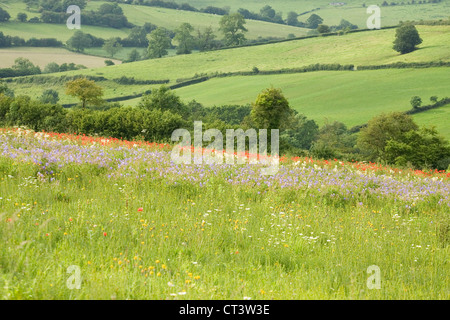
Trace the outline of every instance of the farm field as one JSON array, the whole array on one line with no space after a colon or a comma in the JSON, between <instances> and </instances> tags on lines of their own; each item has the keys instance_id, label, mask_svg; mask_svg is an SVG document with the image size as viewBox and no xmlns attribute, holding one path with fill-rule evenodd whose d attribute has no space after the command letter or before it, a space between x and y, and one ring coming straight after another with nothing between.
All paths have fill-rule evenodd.
<instances>
[{"instance_id":1,"label":"farm field","mask_svg":"<svg viewBox=\"0 0 450 320\"><path fill-rule=\"evenodd\" d=\"M105 67L104 58L77 53L61 48L42 48L20 47L18 48L4 48L0 49L0 68L7 68L13 66L15 58L21 57L29 59L32 63L42 68L43 69L48 63L55 62L59 64L68 63L74 63L77 65L83 65L89 68ZM119 60L107 58L117 64L122 62Z\"/></svg>"},{"instance_id":2,"label":"farm field","mask_svg":"<svg viewBox=\"0 0 450 320\"><path fill-rule=\"evenodd\" d=\"M56 134L2 129L0 168L1 212L0 233L4 245L0 249L0 298L5 299L337 299L448 299L448 216L450 207L448 174L396 169L373 164L318 161L307 158L283 159L277 175L265 177L259 174L260 165L173 166L170 162L170 146ZM375 290L367 285L371 265L380 269L382 290ZM68 266L78 268L81 276L80 289L74 290Z\"/></svg>"},{"instance_id":3,"label":"farm field","mask_svg":"<svg viewBox=\"0 0 450 320\"><path fill-rule=\"evenodd\" d=\"M196 29L204 29L210 26L213 28L217 37L223 37L219 31L219 22L222 17L217 15L161 8L132 5L121 5L130 22L140 26L147 22L150 22L158 26L161 26L174 31L182 22L188 22ZM302 28L254 20L246 20L245 26L248 30L245 36L249 39L256 39L260 37L272 37L285 38L290 34L294 34L296 37L305 36L309 29Z\"/></svg>"},{"instance_id":4,"label":"farm field","mask_svg":"<svg viewBox=\"0 0 450 320\"><path fill-rule=\"evenodd\" d=\"M436 95L441 98L449 95L450 77L450 68L428 68L426 69L398 69L359 71L325 71L285 75L270 75L231 77L213 79L209 81L175 90L178 95L185 101L195 100L207 106L252 103L262 88L273 86L282 89L289 101L292 108L321 124L327 120L331 121L338 120L349 126L363 124L374 116L383 112L398 111L405 111L411 108L409 101L412 96L417 95L426 100L431 96Z\"/></svg>"},{"instance_id":5,"label":"farm field","mask_svg":"<svg viewBox=\"0 0 450 320\"><path fill-rule=\"evenodd\" d=\"M450 117L450 105L446 105L437 109L431 110L426 111L426 112L413 115L414 120L418 125L428 126L432 125L436 127L437 131L447 139L450 139L450 127L448 124Z\"/></svg>"},{"instance_id":6,"label":"farm field","mask_svg":"<svg viewBox=\"0 0 450 320\"><path fill-rule=\"evenodd\" d=\"M54 38L65 43L77 30L69 30L65 24L56 24L38 23L34 24L30 23L23 23L15 21L11 21L0 23L0 31L7 35L14 36L18 36L27 40L31 38ZM94 26L83 26L81 30L85 33L89 33L95 36L105 38L105 39L113 37L127 37L129 30L127 29L117 29Z\"/></svg>"},{"instance_id":7,"label":"farm field","mask_svg":"<svg viewBox=\"0 0 450 320\"><path fill-rule=\"evenodd\" d=\"M418 50L407 55L400 55L392 50L392 42L395 36L395 29L380 30L350 34L344 36L322 37L291 41L279 43L205 52L143 61L117 66L69 72L64 74L71 75L79 74L88 75L102 74L107 79L133 75L137 79L148 79L157 80L168 79L172 81L181 78L189 78L197 74L213 74L217 72L227 72L250 71L256 66L260 70L277 70L285 68L301 67L317 63L324 64L331 64L335 63L361 65L376 65L403 62L450 61L450 43L447 38L450 26L417 26L418 30L425 40Z\"/></svg>"},{"instance_id":8,"label":"farm field","mask_svg":"<svg viewBox=\"0 0 450 320\"><path fill-rule=\"evenodd\" d=\"M265 5L269 5L277 11L282 13L283 18L286 18L288 12L293 11L299 14L304 13L319 8L319 10L313 12L322 17L326 25L338 25L343 18L357 25L361 28L365 27L368 16L362 4L370 5L366 0L358 0L345 2L345 6L333 6L330 1L320 0L306 0L302 1L290 0L282 0L266 2L255 0L246 1L230 0L225 3L219 0L212 1L206 0L193 0L188 3L197 8L204 8L210 5L221 7L228 6L232 11L236 11L240 8L244 8L254 12L259 13L260 9ZM440 3L428 3L414 6L410 5L402 5L382 7L382 25L385 26L397 25L400 21L436 19L447 19L450 8L450 1L444 0ZM305 22L312 13L307 13L298 17L299 21ZM381 6L382 1L371 3ZM183 3L183 0L176 0L177 3Z\"/></svg>"}]
</instances>

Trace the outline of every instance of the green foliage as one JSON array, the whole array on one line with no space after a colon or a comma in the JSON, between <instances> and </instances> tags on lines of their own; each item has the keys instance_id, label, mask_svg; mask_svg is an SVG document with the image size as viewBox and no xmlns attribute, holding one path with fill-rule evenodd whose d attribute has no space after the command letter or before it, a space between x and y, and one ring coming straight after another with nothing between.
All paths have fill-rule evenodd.
<instances>
[{"instance_id":1,"label":"green foliage","mask_svg":"<svg viewBox=\"0 0 450 320\"><path fill-rule=\"evenodd\" d=\"M442 137L438 136L437 131L433 128L425 128L425 127L420 130L412 130L407 132L397 139L391 139L387 141L385 149L385 157L389 164L390 163L399 166L404 166L408 163L417 169L429 169L446 170L450 163L450 147L449 142Z\"/></svg>"},{"instance_id":2,"label":"green foliage","mask_svg":"<svg viewBox=\"0 0 450 320\"><path fill-rule=\"evenodd\" d=\"M389 140L400 141L402 140L404 134L412 130L414 131L418 130L418 127L410 116L400 112L395 112L388 114L383 114L373 118L368 122L368 126L362 129L357 140L358 145L369 160L373 161L386 160L385 148Z\"/></svg>"},{"instance_id":3,"label":"green foliage","mask_svg":"<svg viewBox=\"0 0 450 320\"><path fill-rule=\"evenodd\" d=\"M8 21L11 17L9 13L7 11L0 7L0 22L4 22Z\"/></svg>"},{"instance_id":4,"label":"green foliage","mask_svg":"<svg viewBox=\"0 0 450 320\"><path fill-rule=\"evenodd\" d=\"M319 25L323 23L323 19L318 15L316 14L312 14L306 21L306 27L312 29L316 29L320 26Z\"/></svg>"},{"instance_id":5,"label":"green foliage","mask_svg":"<svg viewBox=\"0 0 450 320\"><path fill-rule=\"evenodd\" d=\"M320 34L327 33L331 32L331 30L329 26L328 25L320 24L317 28L317 30Z\"/></svg>"},{"instance_id":6,"label":"green foliage","mask_svg":"<svg viewBox=\"0 0 450 320\"><path fill-rule=\"evenodd\" d=\"M288 25L294 26L297 26L299 22L298 19L298 14L296 12L290 11L289 13L288 11L286 23Z\"/></svg>"},{"instance_id":7,"label":"green foliage","mask_svg":"<svg viewBox=\"0 0 450 320\"><path fill-rule=\"evenodd\" d=\"M290 108L289 103L282 93L281 89L276 89L272 87L264 90L259 94L256 100L252 105L251 115L251 119L257 129L283 129L288 127L293 115L293 110Z\"/></svg>"},{"instance_id":8,"label":"green foliage","mask_svg":"<svg viewBox=\"0 0 450 320\"><path fill-rule=\"evenodd\" d=\"M344 160L356 159L357 150L355 149L356 141L356 136L352 134L345 124L337 121L330 123L326 123L321 127L318 135L311 148L311 152L314 157L321 159L332 159L334 158Z\"/></svg>"},{"instance_id":9,"label":"green foliage","mask_svg":"<svg viewBox=\"0 0 450 320\"><path fill-rule=\"evenodd\" d=\"M62 132L66 129L65 118L66 110L58 105L42 104L41 102L33 100L26 96L20 96L11 101L9 109L6 115L6 123L10 125L26 126L36 131L53 131Z\"/></svg>"},{"instance_id":10,"label":"green foliage","mask_svg":"<svg viewBox=\"0 0 450 320\"><path fill-rule=\"evenodd\" d=\"M280 136L280 139L285 139L288 144L298 149L305 150L309 150L316 139L319 133L319 127L315 121L307 118L305 115L299 114L295 114L288 129L284 130Z\"/></svg>"},{"instance_id":11,"label":"green foliage","mask_svg":"<svg viewBox=\"0 0 450 320\"><path fill-rule=\"evenodd\" d=\"M133 62L141 60L141 56L137 49L133 49L129 54L127 60L126 58L126 62Z\"/></svg>"},{"instance_id":12,"label":"green foliage","mask_svg":"<svg viewBox=\"0 0 450 320\"><path fill-rule=\"evenodd\" d=\"M110 54L111 58L113 58L115 54L116 54L123 49L122 45L120 42L120 38L116 38L114 37L107 40L106 39L102 48L108 53Z\"/></svg>"},{"instance_id":13,"label":"green foliage","mask_svg":"<svg viewBox=\"0 0 450 320\"><path fill-rule=\"evenodd\" d=\"M59 94L56 90L50 89L46 89L48 90L45 90L40 98L40 101L45 104L57 104L59 100Z\"/></svg>"},{"instance_id":14,"label":"green foliage","mask_svg":"<svg viewBox=\"0 0 450 320\"><path fill-rule=\"evenodd\" d=\"M191 24L187 23L182 23L175 31L175 35L174 40L178 42L177 50L177 54L189 54L191 53L195 43L194 42L194 38L191 33L195 30L194 29Z\"/></svg>"},{"instance_id":15,"label":"green foliage","mask_svg":"<svg viewBox=\"0 0 450 320\"><path fill-rule=\"evenodd\" d=\"M41 69L37 66L36 66L28 59L21 57L19 57L15 59L14 64L11 68L17 73L15 74L23 76L25 75L41 74Z\"/></svg>"},{"instance_id":16,"label":"green foliage","mask_svg":"<svg viewBox=\"0 0 450 320\"><path fill-rule=\"evenodd\" d=\"M205 28L203 32L199 29L197 32L197 38L196 40L198 49L201 51L206 51L211 50L216 47L218 46L216 41L215 40L216 37L213 30L211 26Z\"/></svg>"},{"instance_id":17,"label":"green foliage","mask_svg":"<svg viewBox=\"0 0 450 320\"><path fill-rule=\"evenodd\" d=\"M14 91L9 88L5 83L0 83L0 94L2 94L8 97L14 97Z\"/></svg>"},{"instance_id":18,"label":"green foliage","mask_svg":"<svg viewBox=\"0 0 450 320\"><path fill-rule=\"evenodd\" d=\"M73 35L67 42L67 45L72 49L78 52L82 52L85 51L83 50L92 46L92 39L86 34L79 30L77 30Z\"/></svg>"},{"instance_id":19,"label":"green foliage","mask_svg":"<svg viewBox=\"0 0 450 320\"><path fill-rule=\"evenodd\" d=\"M65 84L66 90L66 94L76 97L81 101L83 109L85 108L87 101L94 104L98 104L102 101L101 98L103 94L103 90L100 86L96 85L94 81L86 78L79 78L74 80L69 81Z\"/></svg>"},{"instance_id":20,"label":"green foliage","mask_svg":"<svg viewBox=\"0 0 450 320\"><path fill-rule=\"evenodd\" d=\"M18 13L17 16L17 20L21 22L26 22L28 17L26 13Z\"/></svg>"},{"instance_id":21,"label":"green foliage","mask_svg":"<svg viewBox=\"0 0 450 320\"><path fill-rule=\"evenodd\" d=\"M416 46L422 43L422 41L416 28L413 24L404 24L396 29L396 37L394 43L393 49L398 52L402 54L410 53L416 49Z\"/></svg>"},{"instance_id":22,"label":"green foliage","mask_svg":"<svg viewBox=\"0 0 450 320\"><path fill-rule=\"evenodd\" d=\"M138 106L141 108L149 110L155 110L170 111L174 113L182 115L186 115L187 111L186 107L182 102L179 96L178 96L166 86L164 85L148 94L143 96Z\"/></svg>"},{"instance_id":23,"label":"green foliage","mask_svg":"<svg viewBox=\"0 0 450 320\"><path fill-rule=\"evenodd\" d=\"M244 33L248 31L245 27L246 22L244 18L240 13L234 13L229 15L224 15L221 19L219 23L220 27L219 30L223 33L224 37L224 41L227 46L235 46L240 45L244 43L246 39Z\"/></svg>"},{"instance_id":24,"label":"green foliage","mask_svg":"<svg viewBox=\"0 0 450 320\"><path fill-rule=\"evenodd\" d=\"M168 54L168 50L171 46L171 40L168 34L166 29L159 27L154 30L147 36L149 44L148 49L148 57L152 59L155 58L160 58Z\"/></svg>"},{"instance_id":25,"label":"green foliage","mask_svg":"<svg viewBox=\"0 0 450 320\"><path fill-rule=\"evenodd\" d=\"M421 106L422 102L421 98L418 96L413 96L410 101L411 106L416 109L417 108L419 108Z\"/></svg>"}]
</instances>

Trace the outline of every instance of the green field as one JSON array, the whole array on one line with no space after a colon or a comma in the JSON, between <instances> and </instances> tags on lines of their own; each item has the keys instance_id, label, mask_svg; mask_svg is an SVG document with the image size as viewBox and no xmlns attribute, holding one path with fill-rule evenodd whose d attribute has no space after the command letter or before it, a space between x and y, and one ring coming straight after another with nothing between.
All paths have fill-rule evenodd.
<instances>
[{"instance_id":1,"label":"green field","mask_svg":"<svg viewBox=\"0 0 450 320\"><path fill-rule=\"evenodd\" d=\"M136 148L117 142L102 146L99 139L37 135L11 130L0 136L4 157L0 158L0 239L4 245L0 246L0 298L15 300L116 300L134 299L139 300L222 300L320 299L373 300L448 299L449 214L448 179L443 173L425 177L420 172L395 170L372 164L313 161L282 163L278 174L264 178L259 173L260 166L204 166L201 171L187 165L175 166L170 160L170 152L142 145ZM375 289L372 268L378 268L379 286ZM44 165L33 157L38 154L50 161Z\"/></svg>"},{"instance_id":2,"label":"green field","mask_svg":"<svg viewBox=\"0 0 450 320\"><path fill-rule=\"evenodd\" d=\"M449 124L450 114L450 105L446 105L437 109L429 110L425 112L413 115L414 121L421 126L435 126L437 131L448 140L450 140L450 128ZM424 99L425 101L428 99Z\"/></svg>"},{"instance_id":3,"label":"green field","mask_svg":"<svg viewBox=\"0 0 450 320\"><path fill-rule=\"evenodd\" d=\"M320 123L326 119L341 121L350 126L366 123L373 115L391 110L406 110L410 108L409 101L412 96L419 95L425 100L434 95L440 97L449 96L450 74L449 68L431 68L429 69L396 69L352 72L346 71L338 72L334 71L265 76L261 75L211 79L207 82L178 89L177 93L186 101L194 99L206 105L242 104L252 102L261 90L272 85L281 88L294 108ZM168 57L108 67L68 72L63 74L81 74L104 77L110 80L124 76L132 76L138 79L168 79L174 84L176 79L190 77L198 73L249 71L255 66L262 70L270 70L297 67L318 63L334 63L364 65L374 65L398 62L450 61L450 43L447 36L450 26L417 26L424 41L419 50L406 55L399 55L391 48L395 30L391 29L350 34L345 36L323 37L285 42L281 43ZM100 83L105 89L105 98L141 93L156 86L135 85L131 86L122 86L110 81ZM20 85L11 83L11 87L19 94L40 95L45 87L32 84ZM64 88L60 85L51 86L60 93L62 103L74 103L74 99L64 95ZM140 99L122 102L126 105L135 105Z\"/></svg>"},{"instance_id":4,"label":"green field","mask_svg":"<svg viewBox=\"0 0 450 320\"><path fill-rule=\"evenodd\" d=\"M23 23L15 21L10 22L6 22L0 23L0 29L5 35L16 36L23 38L27 40L31 38L54 38L65 43L77 30L69 30L65 24L27 23ZM89 33L97 37L105 38L105 39L113 37L127 37L129 29L117 29L94 26L82 26L81 30L85 33Z\"/></svg>"},{"instance_id":5,"label":"green field","mask_svg":"<svg viewBox=\"0 0 450 320\"><path fill-rule=\"evenodd\" d=\"M14 60L19 57L23 57L29 59L32 63L41 67L42 69L51 62L55 62L59 64L68 63L74 63L77 65L83 65L89 68L101 67L105 66L105 58L93 56L85 54L77 53L61 48L46 48L24 47L17 47L15 48L4 48L0 49L0 68L6 68L10 67L14 64ZM116 59L112 59L116 64L120 64L122 62Z\"/></svg>"},{"instance_id":6,"label":"green field","mask_svg":"<svg viewBox=\"0 0 450 320\"><path fill-rule=\"evenodd\" d=\"M171 30L175 30L181 23L188 22L196 29L203 29L210 26L213 28L217 37L221 38L222 34L218 31L219 27L220 16L209 14L169 9L132 5L121 5L129 21L137 25L143 25L146 21L156 25L164 27ZM248 20L245 26L248 30L245 36L249 39L256 39L259 37L271 37L286 38L289 34L293 34L298 37L306 35L308 29L289 26L253 20Z\"/></svg>"},{"instance_id":7,"label":"green field","mask_svg":"<svg viewBox=\"0 0 450 320\"><path fill-rule=\"evenodd\" d=\"M243 2L238 0L230 0L225 2L220 0L193 0L188 3L197 8L204 8L210 5L218 7L229 7L232 11L236 11L240 8L245 8L251 11L258 13L261 8L266 5L270 5L278 12L282 13L283 18L286 18L288 12L293 11L297 13L302 13L313 9L320 8L320 10L314 12L323 18L325 24L332 25L336 25L340 23L341 19L345 19L357 25L361 28L366 26L366 21L369 16L366 12L366 8L362 6L364 3L368 6L372 4L381 6L382 1L378 1L371 3L364 0L355 0L348 2L343 6L333 6L329 4L334 1L322 0L304 0L300 1L294 0L285 0L267 1L251 0ZM430 3L417 5L404 5L381 7L382 11L382 26L396 25L401 21L415 20L442 19L448 18L448 13L450 9L450 0L444 0L440 3L434 4ZM305 21L312 13L309 13L298 17L299 21ZM185 0L176 0L176 2L181 4ZM394 1L399 3L402 1Z\"/></svg>"},{"instance_id":8,"label":"green field","mask_svg":"<svg viewBox=\"0 0 450 320\"><path fill-rule=\"evenodd\" d=\"M375 65L402 62L450 61L450 42L448 36L450 26L418 26L419 32L424 41L419 47L420 49L406 55L400 55L392 49L392 43L395 36L395 29L380 30L356 33L343 36L321 37L248 47L214 51L143 61L107 68L94 69L67 73L71 74L78 74L95 75L100 73L107 78L114 78L132 75L138 79L169 79L173 81L180 78L186 78L202 73L249 71L255 66L262 70L277 70L285 68L294 68L319 63L326 64L333 63L363 65Z\"/></svg>"},{"instance_id":9,"label":"green field","mask_svg":"<svg viewBox=\"0 0 450 320\"><path fill-rule=\"evenodd\" d=\"M331 121L338 120L349 126L363 124L373 117L383 112L396 111L405 111L411 108L409 102L411 97L415 95L422 96L424 101L434 95L441 97L450 96L450 68L431 68L427 69L400 69L348 72L324 71L300 74L284 75L230 77L210 80L206 82L175 90L185 101L195 100L207 106L233 104L244 104L254 102L261 89L273 86L281 89L290 103L291 107L322 124L327 120Z\"/></svg>"}]
</instances>

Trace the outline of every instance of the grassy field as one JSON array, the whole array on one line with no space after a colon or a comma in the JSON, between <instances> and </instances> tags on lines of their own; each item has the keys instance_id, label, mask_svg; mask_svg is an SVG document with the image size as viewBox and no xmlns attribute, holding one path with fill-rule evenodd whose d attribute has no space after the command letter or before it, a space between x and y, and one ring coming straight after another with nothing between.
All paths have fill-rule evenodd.
<instances>
[{"instance_id":1,"label":"grassy field","mask_svg":"<svg viewBox=\"0 0 450 320\"><path fill-rule=\"evenodd\" d=\"M35 134L6 130L0 137L3 153L0 159L0 239L5 244L0 247L0 299L234 299L238 300L295 299L448 299L449 291L448 264L449 248L449 180L446 174L428 175L422 172L404 171L372 164L311 161L282 162L278 174L264 178L260 175L259 166L172 166L167 148L115 141L107 142L98 138ZM373 289L370 269L371 265L379 269L380 289Z\"/></svg>"},{"instance_id":2,"label":"grassy field","mask_svg":"<svg viewBox=\"0 0 450 320\"><path fill-rule=\"evenodd\" d=\"M55 62L59 64L66 63L75 63L76 65L81 64L89 68L105 67L104 58L72 52L68 50L60 48L40 48L20 47L18 48L6 48L0 49L0 68L5 68L10 67L14 64L14 60L19 57L23 57L29 59L34 64L40 66L42 70L49 62ZM112 59L116 64L120 64L121 60Z\"/></svg>"},{"instance_id":3,"label":"grassy field","mask_svg":"<svg viewBox=\"0 0 450 320\"><path fill-rule=\"evenodd\" d=\"M418 124L422 126L428 126L432 125L436 127L437 131L442 135L448 140L450 140L450 127L448 124L450 117L450 104L433 110L429 110L423 113L413 115L414 121Z\"/></svg>"},{"instance_id":4,"label":"grassy field","mask_svg":"<svg viewBox=\"0 0 450 320\"><path fill-rule=\"evenodd\" d=\"M5 35L18 36L27 40L31 38L54 38L65 43L77 30L69 30L65 24L27 23L23 23L15 21L11 22L6 22L0 23L0 29ZM106 39L113 37L127 37L129 29L117 29L94 26L82 26L81 31L92 34L92 35Z\"/></svg>"},{"instance_id":5,"label":"grassy field","mask_svg":"<svg viewBox=\"0 0 450 320\"><path fill-rule=\"evenodd\" d=\"M218 37L223 37L218 30L221 17L216 15L182 11L169 9L140 6L121 4L124 12L130 22L137 25L142 25L147 22L173 30L177 28L182 22L188 22L192 24L195 29L212 26ZM30 18L39 14L26 10L26 5L21 2L12 2L3 7L9 12L12 17L10 22L4 23L0 23L0 30L4 33L13 36L19 36L26 39L33 37L39 38L52 37L65 41L70 38L74 31L69 29L63 24L49 24L41 23L37 24L21 23L15 20L17 13L22 12L26 13ZM259 37L273 37L286 38L289 34L293 34L298 37L306 34L308 29L270 23L259 21L253 21L249 20L246 25L248 32L245 36L249 39L256 39ZM82 31L101 38L120 37L126 37L130 29L119 29L89 26L82 24ZM90 1L85 10L96 10L105 1Z\"/></svg>"},{"instance_id":6,"label":"grassy field","mask_svg":"<svg viewBox=\"0 0 450 320\"><path fill-rule=\"evenodd\" d=\"M156 25L164 27L171 30L175 30L181 23L186 22L190 23L195 29L204 29L209 26L213 27L214 32L218 38L222 38L222 34L219 31L219 22L222 17L216 15L178 10L132 5L121 5L129 21L137 25L143 25L146 21ZM245 27L249 30L246 34L246 38L251 39L256 39L259 37L273 37L286 38L289 34L293 34L298 37L306 35L308 29L253 20L247 20Z\"/></svg>"},{"instance_id":7,"label":"grassy field","mask_svg":"<svg viewBox=\"0 0 450 320\"><path fill-rule=\"evenodd\" d=\"M292 108L321 124L327 120L331 121L338 120L350 126L362 124L374 116L383 112L396 111L405 111L411 108L409 101L413 95L421 96L424 101L434 95L440 97L449 96L450 78L450 68L432 68L428 69L396 69L372 71L343 72L327 71L288 75L248 76L213 79L206 82L178 89L175 91L185 101L195 100L207 106L233 104L245 104L253 102L262 89L272 86L282 89Z\"/></svg>"},{"instance_id":8,"label":"grassy field","mask_svg":"<svg viewBox=\"0 0 450 320\"><path fill-rule=\"evenodd\" d=\"M392 49L392 43L395 36L395 29L380 30L350 34L344 36L322 37L271 44L199 53L144 61L107 68L92 69L68 73L92 75L101 74L108 78L114 78L132 75L138 79L169 79L174 81L179 78L188 78L200 73L251 71L255 66L262 70L274 70L298 67L319 63L333 63L363 65L375 65L401 62L450 61L450 42L447 35L450 30L450 26L418 26L418 30L424 41L419 47L420 49L406 55L400 55Z\"/></svg>"},{"instance_id":9,"label":"grassy field","mask_svg":"<svg viewBox=\"0 0 450 320\"><path fill-rule=\"evenodd\" d=\"M304 0L300 1L294 0L280 0L265 2L254 0L245 1L231 0L225 2L220 0L193 0L188 3L197 8L204 8L210 5L221 7L229 7L232 11L236 11L240 8L245 8L251 11L259 13L260 9L267 4L273 7L277 12L281 12L284 19L286 18L288 12L293 11L297 13L301 13L309 11L313 9L320 8L320 10L314 12L323 18L325 24L332 25L336 25L340 23L341 19L345 19L361 27L365 27L368 16L365 9L362 5L364 4L368 5L373 4L381 6L382 1L370 3L364 0L355 0L347 3L343 6L334 6L330 4L333 1L323 0ZM448 18L448 13L450 9L450 1L444 0L441 3L435 4L430 3L417 5L405 5L382 7L382 26L396 25L401 21L413 20L442 19ZM311 13L299 16L299 21L305 22ZM176 0L177 3L183 3L185 0Z\"/></svg>"}]
</instances>

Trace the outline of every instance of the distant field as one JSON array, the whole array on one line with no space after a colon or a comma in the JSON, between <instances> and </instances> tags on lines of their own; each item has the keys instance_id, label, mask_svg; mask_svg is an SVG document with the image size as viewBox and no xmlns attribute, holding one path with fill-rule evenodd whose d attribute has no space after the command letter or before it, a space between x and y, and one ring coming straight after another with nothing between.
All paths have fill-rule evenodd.
<instances>
[{"instance_id":1,"label":"distant field","mask_svg":"<svg viewBox=\"0 0 450 320\"><path fill-rule=\"evenodd\" d=\"M431 96L435 95L439 97L450 96L450 68L432 68L428 69L397 69L370 71L346 72L329 71L306 73L302 74L236 77L215 79L199 84L175 90L185 101L195 100L207 106L231 104L244 104L254 102L261 90L272 85L277 88L281 88L293 108L322 124L327 119L331 121L338 120L350 126L364 123L374 116L382 112L397 111L405 111L411 108L409 101L412 96L419 95L425 102Z\"/></svg>"},{"instance_id":2,"label":"distant field","mask_svg":"<svg viewBox=\"0 0 450 320\"><path fill-rule=\"evenodd\" d=\"M129 21L137 25L142 25L147 22L173 30L177 28L181 23L188 22L196 29L202 29L211 26L219 38L223 35L218 31L219 27L220 16L209 14L185 11L161 8L132 5L121 5ZM298 37L305 35L310 30L308 29L295 27L284 25L270 23L261 21L248 20L245 26L248 30L245 36L249 39L256 39L259 37L277 37L286 38L289 34L293 34Z\"/></svg>"},{"instance_id":3,"label":"distant field","mask_svg":"<svg viewBox=\"0 0 450 320\"><path fill-rule=\"evenodd\" d=\"M65 24L27 23L23 23L15 21L10 21L12 22L0 23L0 31L7 35L14 36L18 36L27 40L31 38L55 38L65 43L74 34L76 30L69 30ZM86 26L82 25L81 31L92 34L97 37L105 38L105 39L113 37L127 37L129 29L117 29L93 26Z\"/></svg>"},{"instance_id":4,"label":"distant field","mask_svg":"<svg viewBox=\"0 0 450 320\"><path fill-rule=\"evenodd\" d=\"M368 5L373 4L381 6L382 0L370 3L365 0L342 1L347 4L343 6L334 6L329 3L340 1L318 0L277 0L269 1L249 0L244 2L237 0L229 0L225 2L221 0L193 0L188 3L197 8L204 8L210 5L220 7L229 7L232 11L236 11L240 8L244 8L257 13L263 6L267 4L273 7L277 12L281 12L284 19L286 18L289 11L293 11L297 13L302 13L313 9L320 8L320 10L313 12L324 18L324 23L331 25L339 24L341 19L345 19L364 28L368 17L366 10L362 5L364 4ZM432 3L412 5L403 5L382 7L382 26L395 25L400 21L427 19L436 19L447 18L450 11L450 0L444 0L440 3L432 4ZM310 13L298 17L299 21L304 21L312 14ZM178 3L182 3L186 0L174 0ZM392 1L400 3L403 1Z\"/></svg>"},{"instance_id":5,"label":"distant field","mask_svg":"<svg viewBox=\"0 0 450 320\"><path fill-rule=\"evenodd\" d=\"M238 77L214 79L204 83L176 90L186 101L194 99L207 105L221 105L231 103L247 103L253 101L261 90L271 85L282 88L294 108L321 123L327 119L341 121L350 126L361 124L380 112L392 110L404 111L410 108L409 101L412 95L420 95L424 100L435 94L440 97L450 95L450 68L435 68L431 69L395 69L375 71L341 72L332 71L272 76ZM265 45L176 56L106 67L67 72L62 74L72 75L79 74L105 77L110 80L124 76L154 80L169 79L173 85L177 79L190 77L202 73L249 71L255 66L262 70L268 70L297 67L318 63L334 63L364 65L375 65L397 62L450 61L450 42L448 37L450 26L417 26L424 41L419 50L406 55L400 55L392 49L395 29L348 34L344 36L322 37ZM109 98L140 93L152 88L150 85L121 86L111 81L107 81L100 84L105 87L105 98ZM45 86L33 85L20 85L12 83L11 87L19 94L28 94L39 97ZM53 85L54 89L59 91L62 103L76 102L72 98L66 97L62 85ZM137 103L139 99L123 102L132 105Z\"/></svg>"},{"instance_id":6,"label":"distant field","mask_svg":"<svg viewBox=\"0 0 450 320\"><path fill-rule=\"evenodd\" d=\"M344 36L322 37L272 44L207 52L143 61L107 68L71 72L68 74L78 74L95 75L99 73L108 78L114 78L133 75L136 79L169 79L173 81L179 78L191 77L196 74L203 73L249 71L255 66L262 70L269 70L298 67L319 63L333 63L363 65L375 65L399 62L450 61L450 41L448 37L450 26L417 26L420 34L424 40L417 51L404 55L400 55L392 49L392 42L395 36L395 29L380 30L350 34Z\"/></svg>"},{"instance_id":7,"label":"distant field","mask_svg":"<svg viewBox=\"0 0 450 320\"><path fill-rule=\"evenodd\" d=\"M133 49L137 49L137 50L141 56L148 53L146 48L122 47L124 48L114 55L114 58L117 59L122 60L127 59L130 53ZM105 51L102 47L93 47L95 48L91 48L85 49L85 53L106 58L107 59L111 59L110 54ZM174 55L176 50L171 50L170 54Z\"/></svg>"},{"instance_id":8,"label":"distant field","mask_svg":"<svg viewBox=\"0 0 450 320\"><path fill-rule=\"evenodd\" d=\"M51 62L55 62L59 64L66 63L71 63L80 64L90 68L105 67L104 58L77 53L61 48L39 48L21 47L19 48L4 48L0 49L0 68L5 68L10 67L14 64L14 60L19 57L23 57L29 59L32 63L41 67L42 68ZM121 60L109 59L114 61L116 64L120 64Z\"/></svg>"},{"instance_id":9,"label":"distant field","mask_svg":"<svg viewBox=\"0 0 450 320\"><path fill-rule=\"evenodd\" d=\"M434 125L439 133L444 136L448 140L450 140L450 128L449 124L450 118L450 104L442 107L413 115L415 122L421 126L427 126ZM423 100L427 100L428 96L427 98Z\"/></svg>"}]
</instances>

